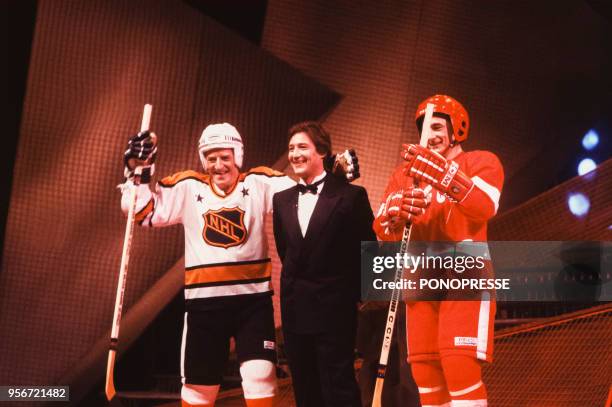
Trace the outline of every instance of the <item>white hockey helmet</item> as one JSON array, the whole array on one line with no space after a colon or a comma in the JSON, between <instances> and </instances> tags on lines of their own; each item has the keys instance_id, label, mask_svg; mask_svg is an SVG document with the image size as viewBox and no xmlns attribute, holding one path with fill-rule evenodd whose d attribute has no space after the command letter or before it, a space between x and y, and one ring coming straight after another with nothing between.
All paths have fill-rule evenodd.
<instances>
[{"instance_id":1,"label":"white hockey helmet","mask_svg":"<svg viewBox=\"0 0 612 407\"><path fill-rule=\"evenodd\" d=\"M244 148L241 136L235 127L228 123L210 124L204 129L200 138L198 148L201 161L204 169L207 170L207 163L205 157L206 152L214 149L225 148L231 148L234 152L234 159L237 167L241 168L243 163Z\"/></svg>"}]
</instances>

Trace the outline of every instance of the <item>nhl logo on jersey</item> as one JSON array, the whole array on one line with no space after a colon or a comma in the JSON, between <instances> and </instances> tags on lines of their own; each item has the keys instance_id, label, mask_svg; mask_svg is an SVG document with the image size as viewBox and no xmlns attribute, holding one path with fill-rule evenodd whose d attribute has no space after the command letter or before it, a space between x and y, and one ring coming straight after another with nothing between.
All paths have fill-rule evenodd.
<instances>
[{"instance_id":1,"label":"nhl logo on jersey","mask_svg":"<svg viewBox=\"0 0 612 407\"><path fill-rule=\"evenodd\" d=\"M232 208L222 208L218 210L210 210L203 214L204 222L203 237L206 242L212 246L228 248L239 245L245 241L247 234L246 228L244 224L244 211L237 207Z\"/></svg>"}]
</instances>

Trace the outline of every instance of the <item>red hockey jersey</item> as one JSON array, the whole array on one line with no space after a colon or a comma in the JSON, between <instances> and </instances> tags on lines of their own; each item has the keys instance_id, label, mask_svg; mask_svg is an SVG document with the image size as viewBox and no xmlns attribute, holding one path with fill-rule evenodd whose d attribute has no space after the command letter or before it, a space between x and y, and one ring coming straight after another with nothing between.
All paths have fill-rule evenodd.
<instances>
[{"instance_id":1,"label":"red hockey jersey","mask_svg":"<svg viewBox=\"0 0 612 407\"><path fill-rule=\"evenodd\" d=\"M431 202L424 215L417 217L413 224L411 241L478 241L482 242L487 240L487 221L496 214L504 179L503 167L497 156L490 152L484 151L461 152L454 160L459 166L460 170L472 179L474 186L462 202L454 202L450 200L443 194L434 189L432 193ZM383 200L374 222L374 229L379 239L387 241L399 241L402 237L403 227L394 229L382 223L381 215L384 211L387 198L390 194L413 186L413 179L403 174L404 165L400 165L394 172L388 183Z\"/></svg>"}]
</instances>

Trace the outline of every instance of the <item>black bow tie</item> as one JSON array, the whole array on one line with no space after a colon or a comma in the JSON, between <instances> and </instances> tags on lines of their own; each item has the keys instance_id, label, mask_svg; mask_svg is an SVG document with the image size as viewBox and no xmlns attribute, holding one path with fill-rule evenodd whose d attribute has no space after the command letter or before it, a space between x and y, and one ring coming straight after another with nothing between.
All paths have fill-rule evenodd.
<instances>
[{"instance_id":1,"label":"black bow tie","mask_svg":"<svg viewBox=\"0 0 612 407\"><path fill-rule=\"evenodd\" d=\"M298 184L297 186L300 193L300 194L311 193L315 194L315 196L318 192L317 188L319 184L320 184L325 180L323 179L320 180L312 184L306 185L302 184Z\"/></svg>"}]
</instances>

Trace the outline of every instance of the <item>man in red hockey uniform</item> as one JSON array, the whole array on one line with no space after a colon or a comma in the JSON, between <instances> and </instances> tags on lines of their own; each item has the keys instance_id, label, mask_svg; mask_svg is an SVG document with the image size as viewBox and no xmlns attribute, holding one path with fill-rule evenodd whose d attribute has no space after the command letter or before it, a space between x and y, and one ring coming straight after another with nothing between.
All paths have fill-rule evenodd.
<instances>
[{"instance_id":1,"label":"man in red hockey uniform","mask_svg":"<svg viewBox=\"0 0 612 407\"><path fill-rule=\"evenodd\" d=\"M423 242L487 242L487 221L496 214L504 176L500 161L493 153L485 151L463 151L462 146L469 134L469 117L464 107L454 98L444 95L435 95L423 101L416 111L417 128L421 134L427 103L433 103L434 111L427 137L427 147L413 144L403 146L402 156L406 162L396 169L388 183L383 201L374 222L374 229L381 240L400 241L406 223L412 223L411 240ZM492 361L493 327L496 301L485 292L475 300L407 301L407 327L408 357L423 406L487 406L487 397L481 374L481 361ZM422 189L414 186L415 180Z\"/></svg>"}]
</instances>

